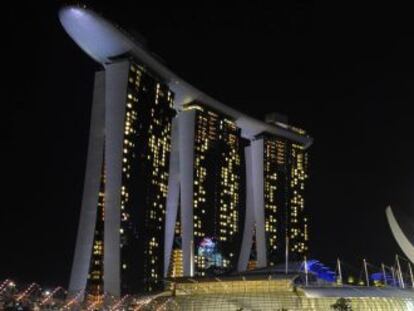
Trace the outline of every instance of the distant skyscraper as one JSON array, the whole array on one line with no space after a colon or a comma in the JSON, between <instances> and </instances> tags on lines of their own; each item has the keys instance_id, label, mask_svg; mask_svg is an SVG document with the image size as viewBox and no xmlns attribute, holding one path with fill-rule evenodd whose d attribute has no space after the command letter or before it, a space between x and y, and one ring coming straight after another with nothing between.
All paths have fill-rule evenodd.
<instances>
[{"instance_id":1,"label":"distant skyscraper","mask_svg":"<svg viewBox=\"0 0 414 311\"><path fill-rule=\"evenodd\" d=\"M304 210L304 186L307 176L307 149L313 140L302 131L278 122L271 124L254 119L222 104L185 82L162 64L144 47L124 31L84 6L65 6L60 12L60 19L66 31L81 48L102 66L103 70L96 73L95 80L88 155L80 220L69 289L73 293L86 290L91 295L119 296L123 294L158 290L162 288L164 276L212 276L238 269L246 269L250 258L249 267L271 265L283 259L284 242L289 241L289 256L300 258L307 250L307 223Z\"/></svg>"}]
</instances>

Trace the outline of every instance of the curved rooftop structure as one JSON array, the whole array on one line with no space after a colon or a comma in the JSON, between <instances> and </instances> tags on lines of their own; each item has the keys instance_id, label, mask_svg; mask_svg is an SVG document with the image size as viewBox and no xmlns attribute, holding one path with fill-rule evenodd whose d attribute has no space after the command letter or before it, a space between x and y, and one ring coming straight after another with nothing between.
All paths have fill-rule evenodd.
<instances>
[{"instance_id":1,"label":"curved rooftop structure","mask_svg":"<svg viewBox=\"0 0 414 311\"><path fill-rule=\"evenodd\" d=\"M163 305L168 306L168 310L189 310L196 306L198 310L215 310L219 311L248 310L294 310L325 311L332 310L334 304L338 303L338 299L345 298L348 305L354 310L379 310L396 311L413 310L414 302L414 291L410 289L403 289L391 287L337 286L314 287L294 286L291 277L283 274L278 277L247 278L243 279L226 278L205 280L201 281L176 280L172 282L171 292L165 291L163 295L156 298L151 302L153 306Z\"/></svg>"},{"instance_id":2,"label":"curved rooftop structure","mask_svg":"<svg viewBox=\"0 0 414 311\"><path fill-rule=\"evenodd\" d=\"M384 298L389 297L408 298L412 299L414 294L411 289L407 289L407 290L394 287L375 287L353 286L340 286L336 287L332 286L333 287L307 287L301 288L306 296L306 297L311 298L334 297L345 297L349 298L354 297L380 297Z\"/></svg>"},{"instance_id":3,"label":"curved rooftop structure","mask_svg":"<svg viewBox=\"0 0 414 311\"><path fill-rule=\"evenodd\" d=\"M412 223L408 217L398 210L394 211L389 205L386 210L386 216L392 232L398 244L410 261L414 264L414 227Z\"/></svg>"},{"instance_id":4,"label":"curved rooftop structure","mask_svg":"<svg viewBox=\"0 0 414 311\"><path fill-rule=\"evenodd\" d=\"M255 119L219 102L188 83L179 77L173 72L157 60L158 59L140 43L125 31L86 6L78 5L71 5L62 7L59 13L59 18L65 30L74 41L93 59L104 66L112 62L118 57L124 55L130 55L141 62L151 71L163 79L175 94L175 109L180 110L183 105L192 101L199 101L208 106L225 114L234 119L236 123L242 130L242 135L247 138L252 138L260 133L265 132L287 138L303 145L307 148L312 144L312 138L307 135L302 131L281 124L277 126Z\"/></svg>"}]
</instances>

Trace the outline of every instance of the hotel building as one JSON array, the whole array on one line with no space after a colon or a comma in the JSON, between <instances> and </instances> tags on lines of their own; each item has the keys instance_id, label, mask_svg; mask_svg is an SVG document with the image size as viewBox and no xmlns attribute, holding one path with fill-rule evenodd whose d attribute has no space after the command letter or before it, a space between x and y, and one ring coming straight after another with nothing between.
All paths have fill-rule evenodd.
<instances>
[{"instance_id":1,"label":"hotel building","mask_svg":"<svg viewBox=\"0 0 414 311\"><path fill-rule=\"evenodd\" d=\"M214 276L247 269L250 259L254 259L256 266L261 267L281 262L286 254L299 260L308 250L308 225L304 207L304 194L307 175L307 149L313 141L304 131L289 126L282 122L265 122L257 120L223 104L190 85L166 67L149 51L122 29L85 6L69 5L60 10L59 17L64 29L75 42L103 68L95 76L89 145L82 205L69 291L74 293L86 290L97 295L119 296L130 293L156 291L162 288L164 278L170 276Z\"/></svg>"}]
</instances>

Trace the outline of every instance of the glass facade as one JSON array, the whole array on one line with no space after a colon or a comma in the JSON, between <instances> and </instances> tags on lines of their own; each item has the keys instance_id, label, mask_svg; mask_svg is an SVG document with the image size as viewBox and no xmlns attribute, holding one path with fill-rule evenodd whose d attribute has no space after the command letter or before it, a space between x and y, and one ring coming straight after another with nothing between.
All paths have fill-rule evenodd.
<instances>
[{"instance_id":1,"label":"glass facade","mask_svg":"<svg viewBox=\"0 0 414 311\"><path fill-rule=\"evenodd\" d=\"M255 139L263 139L263 161L265 230L266 252L268 265L272 266L285 260L286 247L289 247L289 261L302 260L307 253L308 249L308 224L305 212L305 184L308 177L308 155L304 147L285 138L269 135L271 134L262 134Z\"/></svg>"},{"instance_id":2,"label":"glass facade","mask_svg":"<svg viewBox=\"0 0 414 311\"><path fill-rule=\"evenodd\" d=\"M233 269L236 265L241 244L241 237L244 219L245 200L244 189L245 180L244 155L244 141L241 137L241 131L230 118L198 103L192 103L184 106L184 111L195 110L194 161L193 204L194 247L195 275L199 276L214 275Z\"/></svg>"},{"instance_id":3,"label":"glass facade","mask_svg":"<svg viewBox=\"0 0 414 311\"><path fill-rule=\"evenodd\" d=\"M167 298L159 298L152 301L142 310L151 310L161 307L165 310L175 311L176 310L201 311L224 311L247 310L276 311L280 310L297 311L332 311L332 305L335 304L338 298L329 297L319 298L313 298L301 297L297 295L252 294L245 293L236 295L225 294L188 296L179 296ZM413 310L414 304L414 299L410 298L395 298L389 297L385 298L379 297L362 297L358 298L349 298L352 311L409 311Z\"/></svg>"},{"instance_id":4,"label":"glass facade","mask_svg":"<svg viewBox=\"0 0 414 311\"><path fill-rule=\"evenodd\" d=\"M264 140L264 199L266 246L267 261L268 265L272 266L279 262L283 259L285 235L283 221L285 217L286 201L287 180L286 167L285 142L279 139L275 139L267 136Z\"/></svg>"},{"instance_id":5,"label":"glass facade","mask_svg":"<svg viewBox=\"0 0 414 311\"><path fill-rule=\"evenodd\" d=\"M308 232L308 220L305 211L305 184L308 177L308 155L302 145L292 143L290 147L290 178L289 197L288 222L287 226L289 239L289 251L292 257L300 261L308 251L308 241L309 237Z\"/></svg>"},{"instance_id":6,"label":"glass facade","mask_svg":"<svg viewBox=\"0 0 414 311\"><path fill-rule=\"evenodd\" d=\"M214 280L204 281L192 280L192 282L176 283L171 284L171 291L160 297L152 299L145 298L145 304L137 299L134 304L142 306L142 310L154 310L158 309L167 310L219 311L252 310L271 311L278 310L301 311L333 311L332 305L336 303L339 298L346 297L353 311L411 311L414 307L414 297L408 292L402 293L385 293L378 292L372 296L365 295L363 287L353 289L359 294L350 297L342 296L340 288L337 295L330 293L330 289L320 289L317 297L307 295L306 288L292 286L290 280L276 279L270 277L262 280L237 280L233 281L223 280Z\"/></svg>"},{"instance_id":7,"label":"glass facade","mask_svg":"<svg viewBox=\"0 0 414 311\"><path fill-rule=\"evenodd\" d=\"M162 286L161 280L163 275L164 231L168 177L168 168L171 145L171 123L174 115L173 104L173 94L166 85L161 83L143 68L131 61L129 72L125 114L122 169L121 208L121 226L120 230L121 238L121 290L123 294L157 290Z\"/></svg>"}]
</instances>

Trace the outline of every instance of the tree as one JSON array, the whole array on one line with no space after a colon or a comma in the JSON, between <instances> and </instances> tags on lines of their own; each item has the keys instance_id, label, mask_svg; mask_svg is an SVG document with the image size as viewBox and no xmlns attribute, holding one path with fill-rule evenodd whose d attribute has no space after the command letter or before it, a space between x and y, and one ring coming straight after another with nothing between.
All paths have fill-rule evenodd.
<instances>
[{"instance_id":1,"label":"tree","mask_svg":"<svg viewBox=\"0 0 414 311\"><path fill-rule=\"evenodd\" d=\"M351 301L349 299L343 298L339 298L335 303L331 305L331 309L339 311L352 311Z\"/></svg>"}]
</instances>

